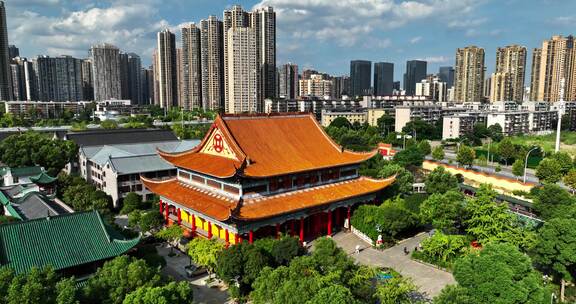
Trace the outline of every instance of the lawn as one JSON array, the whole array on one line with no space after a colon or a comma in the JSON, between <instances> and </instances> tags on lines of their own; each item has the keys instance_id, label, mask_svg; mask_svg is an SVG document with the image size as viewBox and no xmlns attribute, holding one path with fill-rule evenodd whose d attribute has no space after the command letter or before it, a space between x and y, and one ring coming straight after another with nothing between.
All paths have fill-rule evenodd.
<instances>
[{"instance_id":1,"label":"lawn","mask_svg":"<svg viewBox=\"0 0 576 304\"><path fill-rule=\"evenodd\" d=\"M542 147L546 153L553 152L555 149L555 145L556 133L545 135L530 135L516 136L510 137L514 144L521 144L527 146L536 145ZM576 132L566 131L561 132L561 150L569 153L576 156Z\"/></svg>"}]
</instances>

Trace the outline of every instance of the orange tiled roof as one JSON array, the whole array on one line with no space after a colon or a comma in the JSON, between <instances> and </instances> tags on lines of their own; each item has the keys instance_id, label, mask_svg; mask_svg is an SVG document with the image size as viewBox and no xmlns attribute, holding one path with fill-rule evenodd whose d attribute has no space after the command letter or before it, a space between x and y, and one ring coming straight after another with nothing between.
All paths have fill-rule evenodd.
<instances>
[{"instance_id":1,"label":"orange tiled roof","mask_svg":"<svg viewBox=\"0 0 576 304\"><path fill-rule=\"evenodd\" d=\"M246 200L240 205L234 217L241 220L257 220L306 209L376 192L385 188L394 182L395 177L379 180L362 177L361 178L280 194ZM208 192L191 186L184 185L175 179L159 182L142 178L144 185L151 191L168 199L220 221L228 220L233 214L233 210L238 207L238 202L221 196L212 195Z\"/></svg>"},{"instance_id":2,"label":"orange tiled roof","mask_svg":"<svg viewBox=\"0 0 576 304\"><path fill-rule=\"evenodd\" d=\"M160 152L161 156L176 166L214 176L223 178L233 176L238 168L242 167L244 176L255 177L267 177L334 167L363 162L376 154L377 150L366 153L356 152L345 150L331 140L311 114L279 114L277 115L238 115L218 116L209 132L197 148L186 152L175 154ZM202 152L205 146L210 144L209 139L216 130L222 133L222 137L235 157L220 157Z\"/></svg>"},{"instance_id":3,"label":"orange tiled roof","mask_svg":"<svg viewBox=\"0 0 576 304\"><path fill-rule=\"evenodd\" d=\"M177 181L176 179L171 179L163 181L155 181L141 177L144 186L154 193L167 198L175 202L191 209L197 211L220 221L224 221L230 217L232 210L237 206L237 201L234 201L223 196L214 195L206 191L186 185Z\"/></svg>"}]
</instances>

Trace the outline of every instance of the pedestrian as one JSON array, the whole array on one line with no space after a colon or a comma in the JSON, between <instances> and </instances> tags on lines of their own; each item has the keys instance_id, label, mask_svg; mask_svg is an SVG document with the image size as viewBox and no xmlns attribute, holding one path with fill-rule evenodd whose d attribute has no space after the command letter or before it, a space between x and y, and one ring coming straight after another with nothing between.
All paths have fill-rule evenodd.
<instances>
[{"instance_id":1,"label":"pedestrian","mask_svg":"<svg viewBox=\"0 0 576 304\"><path fill-rule=\"evenodd\" d=\"M355 250L355 254L357 254L357 256L360 252L360 245L356 245Z\"/></svg>"},{"instance_id":2,"label":"pedestrian","mask_svg":"<svg viewBox=\"0 0 576 304\"><path fill-rule=\"evenodd\" d=\"M404 251L405 255L408 255L409 254L409 250L408 252L407 247L404 247Z\"/></svg>"},{"instance_id":3,"label":"pedestrian","mask_svg":"<svg viewBox=\"0 0 576 304\"><path fill-rule=\"evenodd\" d=\"M418 251L418 247L414 247L414 252L417 252Z\"/></svg>"}]
</instances>

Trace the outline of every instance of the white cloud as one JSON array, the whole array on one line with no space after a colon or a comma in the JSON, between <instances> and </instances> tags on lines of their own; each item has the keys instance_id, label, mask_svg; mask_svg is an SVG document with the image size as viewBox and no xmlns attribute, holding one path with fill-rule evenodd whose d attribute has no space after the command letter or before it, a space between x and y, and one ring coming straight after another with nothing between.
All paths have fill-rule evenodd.
<instances>
[{"instance_id":1,"label":"white cloud","mask_svg":"<svg viewBox=\"0 0 576 304\"><path fill-rule=\"evenodd\" d=\"M560 16L551 20L551 23L558 25L565 26L574 26L572 25L576 24L576 16Z\"/></svg>"},{"instance_id":2,"label":"white cloud","mask_svg":"<svg viewBox=\"0 0 576 304\"><path fill-rule=\"evenodd\" d=\"M155 43L156 32L171 25L159 17L152 1L141 1L137 3L126 4L121 0L105 8L94 7L70 12L64 12L59 16L44 16L36 12L25 10L16 13L11 12L9 18L9 35L10 43L18 45L24 50L38 50L41 54L56 55L67 54L85 58L91 45L104 42L111 43L126 51L133 51L142 55L148 55Z\"/></svg>"},{"instance_id":3,"label":"white cloud","mask_svg":"<svg viewBox=\"0 0 576 304\"><path fill-rule=\"evenodd\" d=\"M382 32L398 28L412 22L418 21L433 17L440 20L445 20L451 16L461 16L463 12L469 11L471 7L482 1L467 0L348 0L263 0L254 7L273 6L277 14L279 32L287 33L293 39L314 39L320 42L334 42L340 46L354 46L360 41L365 41L370 34L376 31Z\"/></svg>"},{"instance_id":4,"label":"white cloud","mask_svg":"<svg viewBox=\"0 0 576 304\"><path fill-rule=\"evenodd\" d=\"M415 44L421 41L422 37L420 36L416 36L418 37L413 37L413 38L409 40L410 44Z\"/></svg>"},{"instance_id":5,"label":"white cloud","mask_svg":"<svg viewBox=\"0 0 576 304\"><path fill-rule=\"evenodd\" d=\"M480 18L476 19L463 19L450 21L448 24L448 27L451 28L468 29L472 27L476 27L486 23L487 19L488 18Z\"/></svg>"},{"instance_id":6,"label":"white cloud","mask_svg":"<svg viewBox=\"0 0 576 304\"><path fill-rule=\"evenodd\" d=\"M416 60L421 60L425 61L429 63L446 63L452 60L451 59L451 58L444 56L427 56L429 57L419 58Z\"/></svg>"}]
</instances>

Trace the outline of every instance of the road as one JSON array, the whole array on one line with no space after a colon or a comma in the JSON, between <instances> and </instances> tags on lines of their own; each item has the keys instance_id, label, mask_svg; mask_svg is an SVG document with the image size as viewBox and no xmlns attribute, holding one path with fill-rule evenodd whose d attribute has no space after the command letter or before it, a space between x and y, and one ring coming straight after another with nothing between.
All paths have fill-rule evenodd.
<instances>
[{"instance_id":1,"label":"road","mask_svg":"<svg viewBox=\"0 0 576 304\"><path fill-rule=\"evenodd\" d=\"M439 294L442 289L447 285L456 284L456 283L451 273L414 261L410 257L404 253L404 246L411 251L420 244L420 242L428 236L426 233L421 234L406 240L395 246L382 251L373 248L352 233L340 232L333 236L334 241L347 253L361 263L369 266L386 267L391 268L399 272L403 276L411 278L420 291L431 298ZM354 253L356 245L360 245L362 249L359 254Z\"/></svg>"}]
</instances>

